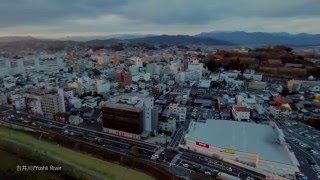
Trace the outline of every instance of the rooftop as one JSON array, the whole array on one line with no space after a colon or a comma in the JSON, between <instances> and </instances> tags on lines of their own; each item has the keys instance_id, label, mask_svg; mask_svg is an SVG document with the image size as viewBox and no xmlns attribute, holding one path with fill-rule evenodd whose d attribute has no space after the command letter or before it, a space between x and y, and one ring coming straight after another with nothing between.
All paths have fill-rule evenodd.
<instances>
[{"instance_id":1,"label":"rooftop","mask_svg":"<svg viewBox=\"0 0 320 180\"><path fill-rule=\"evenodd\" d=\"M233 109L238 112L250 112L250 109L247 108L243 106L233 106Z\"/></svg>"},{"instance_id":2,"label":"rooftop","mask_svg":"<svg viewBox=\"0 0 320 180\"><path fill-rule=\"evenodd\" d=\"M292 164L290 157L286 153L282 146L278 144L278 137L276 132L271 126L267 125L251 123L234 121L226 120L212 120L208 119L205 123L195 122L191 122L189 126L189 133L186 138L193 141L197 141L218 147L223 148L227 148L232 149L243 152L252 153L258 154L260 159L268 161L276 162L286 164Z\"/></svg>"}]
</instances>

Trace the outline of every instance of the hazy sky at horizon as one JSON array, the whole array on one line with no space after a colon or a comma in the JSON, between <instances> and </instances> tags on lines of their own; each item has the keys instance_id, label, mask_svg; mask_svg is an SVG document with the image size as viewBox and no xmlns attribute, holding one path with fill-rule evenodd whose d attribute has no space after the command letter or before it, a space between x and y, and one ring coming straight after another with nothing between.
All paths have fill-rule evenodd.
<instances>
[{"instance_id":1,"label":"hazy sky at horizon","mask_svg":"<svg viewBox=\"0 0 320 180\"><path fill-rule=\"evenodd\" d=\"M320 33L320 0L228 0L224 1L218 0L76 0L0 0L0 36L17 35L47 36L52 37L118 34L196 34L202 32L218 30L261 32L280 32L301 33L303 32L316 34Z\"/></svg>"}]
</instances>

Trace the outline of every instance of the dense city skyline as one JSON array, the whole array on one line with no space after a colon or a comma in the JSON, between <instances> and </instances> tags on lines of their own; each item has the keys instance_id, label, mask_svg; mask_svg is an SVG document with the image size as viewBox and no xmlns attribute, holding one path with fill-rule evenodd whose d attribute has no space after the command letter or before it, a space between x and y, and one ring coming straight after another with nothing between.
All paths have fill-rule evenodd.
<instances>
[{"instance_id":1,"label":"dense city skyline","mask_svg":"<svg viewBox=\"0 0 320 180\"><path fill-rule=\"evenodd\" d=\"M265 32L271 32L308 33L317 34L320 29L318 23L320 20L320 3L315 0L297 1L299 0L285 1L257 1L247 0L239 2L234 0L216 3L207 0L197 1L181 1L177 0L173 1L147 1L143 0L139 1L116 1L112 0L104 1L100 0L96 1L92 1L84 0L75 2L57 0L55 1L30 0L26 1L14 2L7 1L1 3L0 12L0 36L26 35L48 37L80 36L93 35L128 34L189 34L191 35L206 31L223 30L234 31L239 30L252 32L256 31Z\"/></svg>"}]
</instances>

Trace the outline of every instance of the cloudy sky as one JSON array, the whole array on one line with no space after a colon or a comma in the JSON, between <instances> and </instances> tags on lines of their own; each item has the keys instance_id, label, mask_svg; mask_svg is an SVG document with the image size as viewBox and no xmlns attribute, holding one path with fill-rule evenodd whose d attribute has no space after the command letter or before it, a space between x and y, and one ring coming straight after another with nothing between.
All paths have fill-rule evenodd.
<instances>
[{"instance_id":1,"label":"cloudy sky","mask_svg":"<svg viewBox=\"0 0 320 180\"><path fill-rule=\"evenodd\" d=\"M309 33L320 33L320 0L0 0L0 36L15 35L25 35L57 37L72 36L98 35L119 34L194 34L206 31L223 30L234 30L274 32Z\"/></svg>"}]
</instances>

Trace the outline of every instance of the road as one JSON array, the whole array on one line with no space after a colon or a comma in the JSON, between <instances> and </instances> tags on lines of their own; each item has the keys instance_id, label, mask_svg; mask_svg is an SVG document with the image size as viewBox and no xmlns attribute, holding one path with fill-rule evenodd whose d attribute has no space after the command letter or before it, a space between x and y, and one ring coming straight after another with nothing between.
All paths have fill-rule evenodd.
<instances>
[{"instance_id":1,"label":"road","mask_svg":"<svg viewBox=\"0 0 320 180\"><path fill-rule=\"evenodd\" d=\"M299 166L300 171L304 173L308 178L308 179L312 180L316 180L317 179L317 175L316 174L312 169L310 165L308 164L307 159L308 157L310 160L310 154L309 154L298 146L291 142L289 142L291 148L297 157L300 164L300 168Z\"/></svg>"},{"instance_id":2,"label":"road","mask_svg":"<svg viewBox=\"0 0 320 180\"><path fill-rule=\"evenodd\" d=\"M49 130L67 134L72 138L76 138L86 140L91 143L96 143L100 145L104 148L109 150L123 154L130 154L132 146L136 146L139 150L140 156L138 157L151 161L152 156L161 148L154 144L149 143L112 135L76 126L61 123L42 118L34 117L29 117L25 114L21 113L17 113L16 111L0 106L1 117L0 120L10 123L32 126L36 129ZM241 178L254 177L254 179L263 179L266 177L264 175L239 167L229 164L220 160L215 159L191 152L183 151L183 153L180 149L181 156L177 161L183 162L181 161L192 163L196 166L200 166L203 170L198 171L204 173L203 169L204 170L217 170L231 175L235 175L241 177ZM169 148L173 148L177 149L179 143L182 139L185 131L190 121L188 120L183 127L182 125L175 134ZM219 164L210 164L216 160ZM189 167L189 169L195 171L194 167ZM163 162L152 161L156 163L161 163ZM182 165L181 164L175 164L178 166ZM227 170L232 167L231 171Z\"/></svg>"},{"instance_id":3,"label":"road","mask_svg":"<svg viewBox=\"0 0 320 180\"><path fill-rule=\"evenodd\" d=\"M12 122L20 123L29 124L43 128L48 128L55 131L62 132L68 132L69 136L77 138L82 138L83 135L86 135L87 140L92 141L96 138L100 138L107 147L111 147L113 151L114 150L118 150L120 148L130 151L131 146L135 146L145 155L151 155L155 153L159 147L159 146L149 143L141 141L137 141L129 139L111 135L104 133L71 125L65 125L67 124L57 122L42 118L32 117L28 118L25 114L19 113L13 110L9 110L3 113L7 117L13 115L14 117L7 120L7 122L14 121ZM73 132L73 135L70 133ZM120 151L125 152L124 150Z\"/></svg>"},{"instance_id":4,"label":"road","mask_svg":"<svg viewBox=\"0 0 320 180\"><path fill-rule=\"evenodd\" d=\"M295 154L299 162L300 166L299 168L302 173L306 175L309 179L318 179L317 177L317 173L314 172L311 166L307 160L311 161L315 164L319 165L320 163L320 158L319 154L317 155L311 153L310 149L317 150L315 151L319 152L319 147L315 143L317 140L317 138L312 139L307 138L303 135L300 132L304 131L309 132L311 128L299 122L294 123L291 121L290 123L282 122L278 122L279 126L283 131L286 138L287 143L290 145L291 149ZM320 133L316 130L315 130L311 133L314 135L318 135ZM305 147L301 146L301 144L305 144L306 146Z\"/></svg>"},{"instance_id":5,"label":"road","mask_svg":"<svg viewBox=\"0 0 320 180\"><path fill-rule=\"evenodd\" d=\"M183 163L180 162L186 162L192 166L190 167L200 167L200 169L207 169L211 171L217 171L226 173L236 177L239 177L241 179L266 179L266 176L256 172L237 166L223 161L216 158L214 158L203 155L198 154L191 151L184 150L184 151L177 162L175 164L183 167Z\"/></svg>"}]
</instances>

